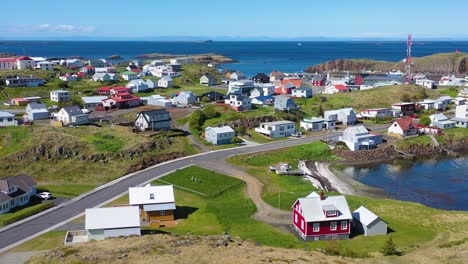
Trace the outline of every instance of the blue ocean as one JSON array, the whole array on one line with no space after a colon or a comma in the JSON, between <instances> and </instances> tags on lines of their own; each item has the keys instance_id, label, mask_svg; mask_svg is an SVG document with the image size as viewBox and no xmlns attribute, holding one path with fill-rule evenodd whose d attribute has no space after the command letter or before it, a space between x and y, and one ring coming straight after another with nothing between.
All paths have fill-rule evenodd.
<instances>
[{"instance_id":1,"label":"blue ocean","mask_svg":"<svg viewBox=\"0 0 468 264\"><path fill-rule=\"evenodd\" d=\"M162 42L140 41L81 41L47 42L0 42L0 53L11 53L19 55L50 57L61 57L80 56L86 58L106 58L112 55L119 55L124 59L131 59L139 55L150 53L183 54L218 53L239 61L239 63L223 65L225 67L242 71L249 76L262 72L268 73L274 70L279 70L285 72L299 72L304 70L309 66L330 60L345 58L364 58L391 61L398 61L406 57L406 42L359 42L355 41L327 42L265 42L254 41L232 42ZM453 52L457 50L468 53L468 42L446 41L421 42L415 41L413 48L413 56L418 57L444 52Z\"/></svg>"}]
</instances>

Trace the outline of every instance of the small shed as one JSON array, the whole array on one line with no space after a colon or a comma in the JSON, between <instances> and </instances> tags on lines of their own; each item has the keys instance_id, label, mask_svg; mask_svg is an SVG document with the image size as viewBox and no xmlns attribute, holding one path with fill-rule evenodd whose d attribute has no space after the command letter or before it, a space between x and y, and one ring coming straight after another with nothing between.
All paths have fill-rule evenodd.
<instances>
[{"instance_id":1,"label":"small shed","mask_svg":"<svg viewBox=\"0 0 468 264\"><path fill-rule=\"evenodd\" d=\"M85 214L85 228L87 232L88 240L101 240L110 237L114 237L136 235L141 235L139 212L139 208L135 206L125 206L123 207L96 208L86 209Z\"/></svg>"},{"instance_id":2,"label":"small shed","mask_svg":"<svg viewBox=\"0 0 468 264\"><path fill-rule=\"evenodd\" d=\"M360 206L359 208L355 210L352 214L353 218L353 225L356 231L365 235L364 236L387 235L387 223L379 217L364 206Z\"/></svg>"}]
</instances>

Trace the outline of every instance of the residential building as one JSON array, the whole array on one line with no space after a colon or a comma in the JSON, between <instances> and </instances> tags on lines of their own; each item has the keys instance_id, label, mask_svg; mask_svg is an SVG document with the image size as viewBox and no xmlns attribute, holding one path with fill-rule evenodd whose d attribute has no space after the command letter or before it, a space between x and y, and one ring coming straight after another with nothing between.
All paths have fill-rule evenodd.
<instances>
[{"instance_id":1,"label":"residential building","mask_svg":"<svg viewBox=\"0 0 468 264\"><path fill-rule=\"evenodd\" d=\"M255 82L253 83L270 83L270 77L264 73L259 73L256 75L251 79Z\"/></svg>"},{"instance_id":2,"label":"residential building","mask_svg":"<svg viewBox=\"0 0 468 264\"><path fill-rule=\"evenodd\" d=\"M161 77L158 81L158 87L167 88L172 87L173 85L173 79L169 76L165 76Z\"/></svg>"},{"instance_id":3,"label":"residential building","mask_svg":"<svg viewBox=\"0 0 468 264\"><path fill-rule=\"evenodd\" d=\"M48 119L49 115L49 113L47 107L42 103L29 103L26 107L26 111L27 119L31 121L36 120L44 119Z\"/></svg>"},{"instance_id":4,"label":"residential building","mask_svg":"<svg viewBox=\"0 0 468 264\"><path fill-rule=\"evenodd\" d=\"M348 239L350 234L352 217L345 196L341 195L335 196L325 196L322 191L320 195L315 192L313 192L306 197L297 199L292 206L293 211L292 220L293 228L303 240L313 240Z\"/></svg>"},{"instance_id":5,"label":"residential building","mask_svg":"<svg viewBox=\"0 0 468 264\"><path fill-rule=\"evenodd\" d=\"M36 190L37 184L31 176L24 174L20 174L20 175L2 178L0 180L0 215L7 213L12 209L19 206L23 206L29 203L31 197L34 197L36 194Z\"/></svg>"},{"instance_id":6,"label":"residential building","mask_svg":"<svg viewBox=\"0 0 468 264\"><path fill-rule=\"evenodd\" d=\"M85 63L78 59L68 59L66 60L65 61L65 66L68 68L73 69L77 69L85 66Z\"/></svg>"},{"instance_id":7,"label":"residential building","mask_svg":"<svg viewBox=\"0 0 468 264\"><path fill-rule=\"evenodd\" d=\"M357 232L362 234L365 236L386 235L388 231L388 224L383 220L364 206L360 206L359 208L355 210L352 214L353 220L353 227Z\"/></svg>"},{"instance_id":8,"label":"residential building","mask_svg":"<svg viewBox=\"0 0 468 264\"><path fill-rule=\"evenodd\" d=\"M125 80L129 81L138 79L139 78L138 74L131 71L126 71L121 73L121 77Z\"/></svg>"},{"instance_id":9,"label":"residential building","mask_svg":"<svg viewBox=\"0 0 468 264\"><path fill-rule=\"evenodd\" d=\"M139 208L135 206L123 206L119 207L113 207L97 208L85 209L85 226L87 238L85 241L96 240L102 240L106 238L128 236L140 236L141 234L139 212Z\"/></svg>"},{"instance_id":10,"label":"residential building","mask_svg":"<svg viewBox=\"0 0 468 264\"><path fill-rule=\"evenodd\" d=\"M429 89L434 89L435 87L435 81L427 79L417 79L415 82L416 85L419 85Z\"/></svg>"},{"instance_id":11,"label":"residential building","mask_svg":"<svg viewBox=\"0 0 468 264\"><path fill-rule=\"evenodd\" d=\"M275 122L270 122L260 123L259 127L255 128L255 132L256 132L270 138L278 138L292 136L290 135L296 132L296 130L295 123L291 121L273 121Z\"/></svg>"},{"instance_id":12,"label":"residential building","mask_svg":"<svg viewBox=\"0 0 468 264\"><path fill-rule=\"evenodd\" d=\"M41 97L39 96L34 96L32 97L27 97L17 98L13 98L10 100L10 104L18 106L25 106L29 103L36 102L34 103L38 103L41 101Z\"/></svg>"},{"instance_id":13,"label":"residential building","mask_svg":"<svg viewBox=\"0 0 468 264\"><path fill-rule=\"evenodd\" d=\"M205 140L210 143L214 145L219 145L232 143L232 140L235 136L235 132L230 126L214 127L209 127L209 126L205 128Z\"/></svg>"},{"instance_id":14,"label":"residential building","mask_svg":"<svg viewBox=\"0 0 468 264\"><path fill-rule=\"evenodd\" d=\"M178 72L182 70L182 65L179 63L171 63L166 65L169 70L173 72Z\"/></svg>"},{"instance_id":15,"label":"residential building","mask_svg":"<svg viewBox=\"0 0 468 264\"><path fill-rule=\"evenodd\" d=\"M363 118L368 119L382 118L391 117L393 116L393 113L391 109L389 108L374 108L372 109L368 109L362 110L360 114Z\"/></svg>"},{"instance_id":16,"label":"residential building","mask_svg":"<svg viewBox=\"0 0 468 264\"><path fill-rule=\"evenodd\" d=\"M170 115L168 111L164 109L155 109L157 110L142 111L138 113L135 122L135 128L141 131L154 130L152 131L163 130L169 130L171 127L171 119Z\"/></svg>"},{"instance_id":17,"label":"residential building","mask_svg":"<svg viewBox=\"0 0 468 264\"><path fill-rule=\"evenodd\" d=\"M463 89L459 91L458 96L459 97L465 98L468 99L468 88L463 88ZM468 85L468 82L467 83Z\"/></svg>"},{"instance_id":18,"label":"residential building","mask_svg":"<svg viewBox=\"0 0 468 264\"><path fill-rule=\"evenodd\" d=\"M311 117L313 118L304 118L304 119L300 121L300 127L305 130L310 131L311 131L332 130L336 128L336 124L334 120L321 118L315 117Z\"/></svg>"},{"instance_id":19,"label":"residential building","mask_svg":"<svg viewBox=\"0 0 468 264\"><path fill-rule=\"evenodd\" d=\"M228 89L228 94L235 94L246 95L250 93L255 87L254 82L251 80L243 79L241 80L233 81L229 82Z\"/></svg>"},{"instance_id":20,"label":"residential building","mask_svg":"<svg viewBox=\"0 0 468 264\"><path fill-rule=\"evenodd\" d=\"M215 85L216 81L215 77L211 75L202 75L204 76L200 77L200 84L206 86L211 86Z\"/></svg>"},{"instance_id":21,"label":"residential building","mask_svg":"<svg viewBox=\"0 0 468 264\"><path fill-rule=\"evenodd\" d=\"M327 77L328 76L324 75L316 74L312 79L311 84L312 82L312 86L324 86L326 85Z\"/></svg>"},{"instance_id":22,"label":"residential building","mask_svg":"<svg viewBox=\"0 0 468 264\"><path fill-rule=\"evenodd\" d=\"M324 114L324 118L334 120L343 124L344 125L352 125L356 124L357 119L356 118L356 113L353 108L345 108L341 109L325 111Z\"/></svg>"},{"instance_id":23,"label":"residential building","mask_svg":"<svg viewBox=\"0 0 468 264\"><path fill-rule=\"evenodd\" d=\"M7 87L36 87L44 84L44 79L32 77L18 77L14 78L6 78L5 81Z\"/></svg>"},{"instance_id":24,"label":"residential building","mask_svg":"<svg viewBox=\"0 0 468 264\"><path fill-rule=\"evenodd\" d=\"M142 79L136 79L129 81L125 87L130 89L132 93L139 93L148 91L149 88L147 82Z\"/></svg>"},{"instance_id":25,"label":"residential building","mask_svg":"<svg viewBox=\"0 0 468 264\"><path fill-rule=\"evenodd\" d=\"M264 92L258 96L269 96L274 94L275 92L275 88L274 84L268 83L255 83L254 85L256 89L260 89Z\"/></svg>"},{"instance_id":26,"label":"residential building","mask_svg":"<svg viewBox=\"0 0 468 264\"><path fill-rule=\"evenodd\" d=\"M83 96L85 97L81 97L81 99L83 103L84 108L90 110L90 111L94 111L95 110L97 106L103 106L103 102L101 102L109 97L105 96Z\"/></svg>"},{"instance_id":27,"label":"residential building","mask_svg":"<svg viewBox=\"0 0 468 264\"><path fill-rule=\"evenodd\" d=\"M182 57L178 58L170 59L170 63L173 64L183 64L181 65L187 64L191 64L195 62L195 59L192 57Z\"/></svg>"},{"instance_id":28,"label":"residential building","mask_svg":"<svg viewBox=\"0 0 468 264\"><path fill-rule=\"evenodd\" d=\"M11 113L3 111L0 111L0 127L13 126L17 126L18 124L16 120L15 119L15 115Z\"/></svg>"},{"instance_id":29,"label":"residential building","mask_svg":"<svg viewBox=\"0 0 468 264\"><path fill-rule=\"evenodd\" d=\"M59 79L66 82L71 82L78 81L78 76L76 74L72 74L68 73L62 76L59 76Z\"/></svg>"},{"instance_id":30,"label":"residential building","mask_svg":"<svg viewBox=\"0 0 468 264\"><path fill-rule=\"evenodd\" d=\"M269 74L270 80L270 82L274 83L276 81L281 81L285 76L286 75L282 72L278 71L274 71Z\"/></svg>"},{"instance_id":31,"label":"residential building","mask_svg":"<svg viewBox=\"0 0 468 264\"><path fill-rule=\"evenodd\" d=\"M352 127L349 127L344 130L342 136L337 140L344 142L348 147L352 151L362 150L366 150L376 148L377 145L383 143L382 135L370 133L364 126L356 126Z\"/></svg>"},{"instance_id":32,"label":"residential building","mask_svg":"<svg viewBox=\"0 0 468 264\"><path fill-rule=\"evenodd\" d=\"M399 119L398 119L392 123L388 129L388 135L400 138L404 138L416 136L420 133L419 132L417 125L412 118L408 117L404 117Z\"/></svg>"},{"instance_id":33,"label":"residential building","mask_svg":"<svg viewBox=\"0 0 468 264\"><path fill-rule=\"evenodd\" d=\"M38 62L35 67L37 69L46 70L50 71L54 70L54 63L53 63L49 61L40 61L42 62Z\"/></svg>"},{"instance_id":34,"label":"residential building","mask_svg":"<svg viewBox=\"0 0 468 264\"><path fill-rule=\"evenodd\" d=\"M88 66L92 66L96 68L102 68L107 66L107 64L106 60L102 59L89 59L87 64Z\"/></svg>"},{"instance_id":35,"label":"residential building","mask_svg":"<svg viewBox=\"0 0 468 264\"><path fill-rule=\"evenodd\" d=\"M0 58L0 70L12 70L17 69L17 62L16 58Z\"/></svg>"},{"instance_id":36,"label":"residential building","mask_svg":"<svg viewBox=\"0 0 468 264\"><path fill-rule=\"evenodd\" d=\"M287 83L287 84L276 87L275 88L274 93L278 95L290 95L295 88L296 90L296 86L290 82Z\"/></svg>"},{"instance_id":37,"label":"residential building","mask_svg":"<svg viewBox=\"0 0 468 264\"><path fill-rule=\"evenodd\" d=\"M462 97L458 97L454 99L454 102L456 106L461 105L467 104L466 103L467 99Z\"/></svg>"},{"instance_id":38,"label":"residential building","mask_svg":"<svg viewBox=\"0 0 468 264\"><path fill-rule=\"evenodd\" d=\"M292 96L295 97L304 98L308 98L312 97L313 93L312 89L307 87L300 87L293 90L292 91Z\"/></svg>"},{"instance_id":39,"label":"residential building","mask_svg":"<svg viewBox=\"0 0 468 264\"><path fill-rule=\"evenodd\" d=\"M214 102L224 100L225 96L225 95L216 91L211 91L204 93L198 96L197 97L197 101L201 102L205 99L202 98L207 98L208 100L208 102Z\"/></svg>"},{"instance_id":40,"label":"residential building","mask_svg":"<svg viewBox=\"0 0 468 264\"><path fill-rule=\"evenodd\" d=\"M70 93L69 91L63 90L55 90L50 92L50 100L56 102L67 102L71 100Z\"/></svg>"},{"instance_id":41,"label":"residential building","mask_svg":"<svg viewBox=\"0 0 468 264\"><path fill-rule=\"evenodd\" d=\"M293 98L286 96L279 95L281 96L276 96L274 102L274 106L275 110L284 111L294 111L298 109L298 107L295 103Z\"/></svg>"},{"instance_id":42,"label":"residential building","mask_svg":"<svg viewBox=\"0 0 468 264\"><path fill-rule=\"evenodd\" d=\"M161 185L153 186L149 184L143 187L129 187L129 204L139 209L140 213L140 220L153 224L156 223L160 226L165 222L174 220L174 215L176 208L175 197L173 187L172 185Z\"/></svg>"},{"instance_id":43,"label":"residential building","mask_svg":"<svg viewBox=\"0 0 468 264\"><path fill-rule=\"evenodd\" d=\"M232 73L230 77L231 79L235 79L237 81L247 79L247 78L243 73L239 72L236 72Z\"/></svg>"},{"instance_id":44,"label":"residential building","mask_svg":"<svg viewBox=\"0 0 468 264\"><path fill-rule=\"evenodd\" d=\"M455 127L456 122L448 119L445 115L441 114L434 114L429 117L431 121L431 122L430 126L439 127L437 128L446 129L450 129Z\"/></svg>"},{"instance_id":45,"label":"residential building","mask_svg":"<svg viewBox=\"0 0 468 264\"><path fill-rule=\"evenodd\" d=\"M455 121L455 126L458 127L468 128L468 105L464 104L466 105L460 105L456 107L455 117L450 120Z\"/></svg>"},{"instance_id":46,"label":"residential building","mask_svg":"<svg viewBox=\"0 0 468 264\"><path fill-rule=\"evenodd\" d=\"M101 67L103 68L96 67L95 70L96 73L116 73L115 67Z\"/></svg>"},{"instance_id":47,"label":"residential building","mask_svg":"<svg viewBox=\"0 0 468 264\"><path fill-rule=\"evenodd\" d=\"M323 92L325 94L333 94L343 92L350 92L351 90L347 85L339 84L334 84L336 85L327 86Z\"/></svg>"},{"instance_id":48,"label":"residential building","mask_svg":"<svg viewBox=\"0 0 468 264\"><path fill-rule=\"evenodd\" d=\"M400 102L402 103L397 103L392 105L392 109L394 109L399 110L402 115L405 116L412 115L416 110L416 103L410 102Z\"/></svg>"},{"instance_id":49,"label":"residential building","mask_svg":"<svg viewBox=\"0 0 468 264\"><path fill-rule=\"evenodd\" d=\"M88 118L88 114L83 113L82 109L81 109L77 106L71 106L69 107L65 107L60 110L55 116L56 121L57 121L61 122L63 126L70 125L80 125L89 123Z\"/></svg>"},{"instance_id":50,"label":"residential building","mask_svg":"<svg viewBox=\"0 0 468 264\"><path fill-rule=\"evenodd\" d=\"M260 88L257 87L255 88L250 92L250 96L248 97L253 98L254 98L258 97L263 96L263 90Z\"/></svg>"},{"instance_id":51,"label":"residential building","mask_svg":"<svg viewBox=\"0 0 468 264\"><path fill-rule=\"evenodd\" d=\"M148 89L154 89L158 88L158 82L157 80L149 79L147 81L146 79L146 84L148 87Z\"/></svg>"},{"instance_id":52,"label":"residential building","mask_svg":"<svg viewBox=\"0 0 468 264\"><path fill-rule=\"evenodd\" d=\"M118 80L117 75L113 73L104 73L100 72L102 73L95 73L92 78L95 82L99 81L103 82L116 81Z\"/></svg>"},{"instance_id":53,"label":"residential building","mask_svg":"<svg viewBox=\"0 0 468 264\"><path fill-rule=\"evenodd\" d=\"M298 77L286 77L281 81L281 85L283 86L287 86L285 85L291 84L295 87L301 87L303 83L302 79Z\"/></svg>"},{"instance_id":54,"label":"residential building","mask_svg":"<svg viewBox=\"0 0 468 264\"><path fill-rule=\"evenodd\" d=\"M269 105L273 105L275 100L275 97L270 95L268 96L261 96L253 98L251 98L251 104L256 105L260 105L264 106Z\"/></svg>"},{"instance_id":55,"label":"residential building","mask_svg":"<svg viewBox=\"0 0 468 264\"><path fill-rule=\"evenodd\" d=\"M107 111L108 108L109 109L126 109L140 106L142 104L140 98L133 95L129 93L120 93L116 94L112 94L110 98L102 100L103 105Z\"/></svg>"},{"instance_id":56,"label":"residential building","mask_svg":"<svg viewBox=\"0 0 468 264\"><path fill-rule=\"evenodd\" d=\"M251 99L248 97L243 95L233 94L229 94L225 100L225 104L231 105L229 106L236 111L240 111L251 110L252 105L251 104Z\"/></svg>"},{"instance_id":57,"label":"residential building","mask_svg":"<svg viewBox=\"0 0 468 264\"><path fill-rule=\"evenodd\" d=\"M190 91L181 91L172 101L174 105L179 106L187 106L195 103L196 101L196 97L194 93Z\"/></svg>"},{"instance_id":58,"label":"residential building","mask_svg":"<svg viewBox=\"0 0 468 264\"><path fill-rule=\"evenodd\" d=\"M465 82L465 79L461 78L458 78L453 75L449 75L445 76L442 76L438 84L440 86L463 86Z\"/></svg>"},{"instance_id":59,"label":"residential building","mask_svg":"<svg viewBox=\"0 0 468 264\"><path fill-rule=\"evenodd\" d=\"M88 65L83 67L80 69L80 73L81 72L88 75L93 75L97 72L95 72L95 68L94 66L90 66Z\"/></svg>"},{"instance_id":60,"label":"residential building","mask_svg":"<svg viewBox=\"0 0 468 264\"><path fill-rule=\"evenodd\" d=\"M147 104L150 105L159 106L168 107L168 108L172 106L172 101L163 96L159 95L152 95L148 97L147 98Z\"/></svg>"},{"instance_id":61,"label":"residential building","mask_svg":"<svg viewBox=\"0 0 468 264\"><path fill-rule=\"evenodd\" d=\"M25 56L21 56L16 59L17 65L17 69L21 70L26 69L33 69L36 67L36 63L32 58Z\"/></svg>"}]
</instances>

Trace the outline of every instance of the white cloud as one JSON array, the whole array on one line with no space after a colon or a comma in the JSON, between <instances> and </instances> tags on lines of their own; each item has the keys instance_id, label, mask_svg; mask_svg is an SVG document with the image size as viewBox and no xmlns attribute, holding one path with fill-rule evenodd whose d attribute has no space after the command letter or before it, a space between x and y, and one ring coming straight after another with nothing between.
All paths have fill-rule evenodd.
<instances>
[{"instance_id":1,"label":"white cloud","mask_svg":"<svg viewBox=\"0 0 468 264\"><path fill-rule=\"evenodd\" d=\"M12 28L8 31L19 33L25 33L44 32L64 34L68 34L73 33L73 34L86 33L92 33L96 31L96 28L93 26L87 26L63 24L55 25L45 23L43 24L35 25L31 25L17 26Z\"/></svg>"}]
</instances>

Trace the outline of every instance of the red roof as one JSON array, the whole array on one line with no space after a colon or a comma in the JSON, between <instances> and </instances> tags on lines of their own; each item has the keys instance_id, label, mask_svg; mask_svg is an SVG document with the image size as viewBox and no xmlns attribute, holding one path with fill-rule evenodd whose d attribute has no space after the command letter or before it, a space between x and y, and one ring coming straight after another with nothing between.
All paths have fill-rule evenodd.
<instances>
[{"instance_id":1,"label":"red roof","mask_svg":"<svg viewBox=\"0 0 468 264\"><path fill-rule=\"evenodd\" d=\"M406 131L412 128L417 128L417 124L414 122L412 118L406 117L404 117L400 119L395 120L399 127L404 131Z\"/></svg>"},{"instance_id":2,"label":"red roof","mask_svg":"<svg viewBox=\"0 0 468 264\"><path fill-rule=\"evenodd\" d=\"M16 62L16 59L14 58L0 58L0 62Z\"/></svg>"},{"instance_id":3,"label":"red roof","mask_svg":"<svg viewBox=\"0 0 468 264\"><path fill-rule=\"evenodd\" d=\"M85 66L85 68L90 69L95 69L95 67L93 66Z\"/></svg>"},{"instance_id":4,"label":"red roof","mask_svg":"<svg viewBox=\"0 0 468 264\"><path fill-rule=\"evenodd\" d=\"M284 79L286 80L282 80L282 85L285 86L289 83L290 83L296 87L301 87L302 85L302 80L300 79Z\"/></svg>"},{"instance_id":5,"label":"red roof","mask_svg":"<svg viewBox=\"0 0 468 264\"><path fill-rule=\"evenodd\" d=\"M18 57L18 60L33 60L29 57L25 56L22 56Z\"/></svg>"},{"instance_id":6,"label":"red roof","mask_svg":"<svg viewBox=\"0 0 468 264\"><path fill-rule=\"evenodd\" d=\"M109 92L111 88L112 87L106 86L102 87L101 87L97 89L98 91L105 92Z\"/></svg>"},{"instance_id":7,"label":"red roof","mask_svg":"<svg viewBox=\"0 0 468 264\"><path fill-rule=\"evenodd\" d=\"M79 77L84 77L85 74L83 72L79 72L75 74Z\"/></svg>"},{"instance_id":8,"label":"red roof","mask_svg":"<svg viewBox=\"0 0 468 264\"><path fill-rule=\"evenodd\" d=\"M335 88L341 91L347 91L348 89L348 87L346 85L338 84L333 86L335 87Z\"/></svg>"},{"instance_id":9,"label":"red roof","mask_svg":"<svg viewBox=\"0 0 468 264\"><path fill-rule=\"evenodd\" d=\"M140 98L133 95L129 93L122 93L120 94L119 94L110 98L111 99L117 102L126 102L131 101L140 100Z\"/></svg>"},{"instance_id":10,"label":"red roof","mask_svg":"<svg viewBox=\"0 0 468 264\"><path fill-rule=\"evenodd\" d=\"M133 69L130 71L137 73L139 73L143 71L140 69Z\"/></svg>"}]
</instances>

